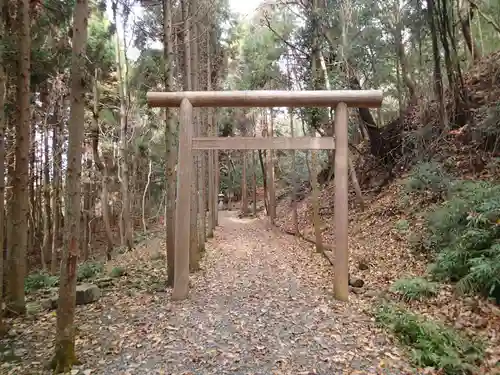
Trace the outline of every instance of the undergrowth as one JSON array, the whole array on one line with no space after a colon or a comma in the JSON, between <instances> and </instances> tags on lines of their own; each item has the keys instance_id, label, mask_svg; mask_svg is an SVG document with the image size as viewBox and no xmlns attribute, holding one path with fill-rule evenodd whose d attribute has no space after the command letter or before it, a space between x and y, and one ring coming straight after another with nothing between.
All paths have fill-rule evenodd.
<instances>
[{"instance_id":1,"label":"undergrowth","mask_svg":"<svg viewBox=\"0 0 500 375\"><path fill-rule=\"evenodd\" d=\"M28 293L34 292L40 289L57 287L59 284L59 276L51 275L44 271L40 271L28 275L25 279L24 286L25 292ZM99 262L88 261L79 265L77 269L77 280L79 282L91 279L100 274L104 271L104 265Z\"/></svg>"},{"instance_id":2,"label":"undergrowth","mask_svg":"<svg viewBox=\"0 0 500 375\"><path fill-rule=\"evenodd\" d=\"M444 171L440 164L433 162L420 163L414 167L405 183L405 189L409 192L430 192L436 194L442 194L446 192L450 183L450 178Z\"/></svg>"},{"instance_id":3,"label":"undergrowth","mask_svg":"<svg viewBox=\"0 0 500 375\"><path fill-rule=\"evenodd\" d=\"M59 276L53 276L43 271L41 272L32 273L25 278L24 287L26 293L28 293L41 289L45 288L49 288L57 286L59 282Z\"/></svg>"},{"instance_id":4,"label":"undergrowth","mask_svg":"<svg viewBox=\"0 0 500 375\"><path fill-rule=\"evenodd\" d=\"M77 281L82 281L90 279L100 274L104 271L104 267L103 263L91 261L87 261L79 265L77 269Z\"/></svg>"},{"instance_id":5,"label":"undergrowth","mask_svg":"<svg viewBox=\"0 0 500 375\"><path fill-rule=\"evenodd\" d=\"M416 194L424 192L430 192L442 195L444 200L428 212L425 219L425 231L419 235L419 248L434 257L434 262L429 269L432 275L438 280L446 280L456 283L457 290L462 293L477 293L496 300L500 304L500 184L482 181L453 180L448 176L444 175L441 169L434 165L424 167L420 166L414 171L406 185L409 192ZM443 182L439 184L438 179L443 177ZM446 184L446 193L442 190Z\"/></svg>"},{"instance_id":6,"label":"undergrowth","mask_svg":"<svg viewBox=\"0 0 500 375\"><path fill-rule=\"evenodd\" d=\"M401 296L402 299L406 301L421 300L425 298L429 298L437 295L437 285L435 282L429 281L424 278L420 277L416 277L414 278L406 278L395 281L391 287L392 291Z\"/></svg>"},{"instance_id":7,"label":"undergrowth","mask_svg":"<svg viewBox=\"0 0 500 375\"><path fill-rule=\"evenodd\" d=\"M390 330L402 344L409 347L412 360L417 367L433 367L448 375L474 374L483 357L483 342L473 341L444 325L403 309L393 304L383 304L376 311L376 320L382 326Z\"/></svg>"}]
</instances>

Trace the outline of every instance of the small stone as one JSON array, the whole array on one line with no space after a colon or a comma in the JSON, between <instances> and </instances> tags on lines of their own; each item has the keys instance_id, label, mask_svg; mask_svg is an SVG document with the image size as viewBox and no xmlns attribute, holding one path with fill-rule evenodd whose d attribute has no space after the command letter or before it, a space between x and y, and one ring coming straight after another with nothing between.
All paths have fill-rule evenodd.
<instances>
[{"instance_id":1,"label":"small stone","mask_svg":"<svg viewBox=\"0 0 500 375\"><path fill-rule=\"evenodd\" d=\"M360 261L358 265L358 269L362 271L367 270L369 269L369 265L366 263L362 261Z\"/></svg>"},{"instance_id":2,"label":"small stone","mask_svg":"<svg viewBox=\"0 0 500 375\"><path fill-rule=\"evenodd\" d=\"M475 328L482 329L486 328L488 325L488 320L483 318L479 318L474 324Z\"/></svg>"},{"instance_id":3,"label":"small stone","mask_svg":"<svg viewBox=\"0 0 500 375\"><path fill-rule=\"evenodd\" d=\"M353 287L360 288L364 286L364 281L362 279L356 278L350 278L349 281L349 285Z\"/></svg>"},{"instance_id":4,"label":"small stone","mask_svg":"<svg viewBox=\"0 0 500 375\"><path fill-rule=\"evenodd\" d=\"M158 260L162 260L165 259L165 254L162 253L158 251L154 251L150 256L150 260L154 261Z\"/></svg>"},{"instance_id":5,"label":"small stone","mask_svg":"<svg viewBox=\"0 0 500 375\"><path fill-rule=\"evenodd\" d=\"M91 284L84 284L76 286L76 304L81 305L88 304L96 301L100 299L101 295L101 290L97 285Z\"/></svg>"},{"instance_id":6,"label":"small stone","mask_svg":"<svg viewBox=\"0 0 500 375\"><path fill-rule=\"evenodd\" d=\"M40 299L40 304L44 310L52 310L56 308L57 306L57 296L53 296L49 298L45 298L41 300Z\"/></svg>"},{"instance_id":7,"label":"small stone","mask_svg":"<svg viewBox=\"0 0 500 375\"><path fill-rule=\"evenodd\" d=\"M14 350L14 355L17 357L23 357L26 353L27 355L27 350L22 348L18 348Z\"/></svg>"}]
</instances>

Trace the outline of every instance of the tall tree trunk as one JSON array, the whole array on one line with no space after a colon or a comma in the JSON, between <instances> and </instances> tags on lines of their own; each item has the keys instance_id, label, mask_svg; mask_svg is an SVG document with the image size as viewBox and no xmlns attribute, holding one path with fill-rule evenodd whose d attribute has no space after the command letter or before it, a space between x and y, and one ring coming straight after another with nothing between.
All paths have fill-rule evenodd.
<instances>
[{"instance_id":1,"label":"tall tree trunk","mask_svg":"<svg viewBox=\"0 0 500 375\"><path fill-rule=\"evenodd\" d=\"M30 0L23 0L18 2L17 16L18 20L18 72L17 95L17 106L18 122L16 127L15 172L13 182L13 203L11 215L12 225L12 243L10 247L10 257L9 297L7 303L7 312L15 314L25 314L25 303L24 280L26 273L26 258L28 239L29 193L29 162L31 113L30 108L30 73L31 33Z\"/></svg>"},{"instance_id":2,"label":"tall tree trunk","mask_svg":"<svg viewBox=\"0 0 500 375\"><path fill-rule=\"evenodd\" d=\"M401 68L401 72L403 80L408 89L410 97L410 101L413 101L416 95L416 85L410 74L409 69L409 65L406 56L403 40L403 24L400 15L401 13L400 8L400 4L399 0L395 0L395 6L394 13L396 18L394 28L394 35L396 51L399 61Z\"/></svg>"},{"instance_id":3,"label":"tall tree trunk","mask_svg":"<svg viewBox=\"0 0 500 375\"><path fill-rule=\"evenodd\" d=\"M7 85L7 76L3 54L0 50L0 338L5 334L5 328L3 318L3 305L4 265L4 246L5 240L4 236L5 230L5 163L5 146L6 120L4 108L6 97ZM4 36L5 28L4 12L7 0L0 0L0 45L2 45Z\"/></svg>"},{"instance_id":4,"label":"tall tree trunk","mask_svg":"<svg viewBox=\"0 0 500 375\"><path fill-rule=\"evenodd\" d=\"M5 157L6 161L5 166L7 174L6 179L5 202L6 205L5 210L5 218L11 217L13 209L13 197L12 186L14 178L15 150L15 122L12 116L6 116L5 120L6 124L5 141L6 148ZM6 240L4 245L6 245L5 251L4 274L4 283L6 288L4 291L4 302L6 303L9 297L9 284L10 268L11 264L10 257L12 253L9 246L12 244L13 225L12 220L5 220L5 229ZM9 84L9 77L13 77L10 73L7 77L7 84Z\"/></svg>"},{"instance_id":5,"label":"tall tree trunk","mask_svg":"<svg viewBox=\"0 0 500 375\"><path fill-rule=\"evenodd\" d=\"M192 269L195 270L199 269L199 261L202 253L205 249L206 227L206 217L204 208L205 202L203 183L204 168L203 163L204 150L196 150L195 154L196 194L195 196L196 202L198 240L198 251L192 259ZM191 39L192 43L191 56L192 89L195 91L200 90L200 70L201 65L200 41L203 37L198 20L197 22L191 22L191 30L192 34ZM193 123L195 127L195 136L199 137L203 134L201 128L201 112L200 108L194 108L194 119ZM194 0L190 0L190 9L191 19L195 18L196 13L200 11L201 4Z\"/></svg>"},{"instance_id":6,"label":"tall tree trunk","mask_svg":"<svg viewBox=\"0 0 500 375\"><path fill-rule=\"evenodd\" d=\"M147 177L147 181L143 191L141 208L142 210L142 215L143 231L146 235L147 232L147 228L146 213L145 214L146 208L146 197L149 187L151 179L152 169L152 160L150 157L149 162L148 173Z\"/></svg>"},{"instance_id":7,"label":"tall tree trunk","mask_svg":"<svg viewBox=\"0 0 500 375\"><path fill-rule=\"evenodd\" d=\"M66 181L65 215L66 219L63 258L61 264L61 269L57 315L55 349L55 355L52 361L52 367L55 373L68 372L77 361L75 351L74 322L76 295L76 270L79 253L81 182L81 170L82 144L84 132L85 116L85 57L87 37L88 0L77 0L75 6L72 44L73 48L71 70L71 107L68 128L69 133Z\"/></svg>"},{"instance_id":8,"label":"tall tree trunk","mask_svg":"<svg viewBox=\"0 0 500 375\"><path fill-rule=\"evenodd\" d=\"M214 236L215 222L215 212L217 209L217 200L218 202L217 190L215 186L215 171L216 167L215 162L215 150L208 150L208 211L209 209L208 218L208 228L207 237L210 238ZM206 69L207 91L212 91L212 73L213 69L212 64L212 43L214 31L213 28L213 24L209 24L209 35L206 47ZM214 117L214 108L208 108L207 119L209 136L216 136Z\"/></svg>"},{"instance_id":9,"label":"tall tree trunk","mask_svg":"<svg viewBox=\"0 0 500 375\"><path fill-rule=\"evenodd\" d=\"M103 156L104 162L101 158L99 152L99 135L100 131L99 126L99 105L100 95L98 83L99 73L97 68L95 71L94 81L93 102L94 102L91 134L92 142L92 155L95 165L101 176L101 209L107 242L107 259L111 261L111 256L114 245L110 216L108 187L109 181L109 171L110 157Z\"/></svg>"},{"instance_id":10,"label":"tall tree trunk","mask_svg":"<svg viewBox=\"0 0 500 375\"><path fill-rule=\"evenodd\" d=\"M317 179L317 151L311 150L311 165L309 170L310 182L312 190L313 223L316 240L316 249L318 253L323 251L321 232L321 222L319 212L319 189ZM319 4L318 0L313 0L312 3L313 31L313 43L311 61L311 75L312 79L311 86L315 89L321 89L321 70L320 57L321 55L319 41ZM313 113L311 121L312 126L310 130L311 136L315 136L316 130L321 120L318 116Z\"/></svg>"},{"instance_id":11,"label":"tall tree trunk","mask_svg":"<svg viewBox=\"0 0 500 375\"><path fill-rule=\"evenodd\" d=\"M51 221L52 215L51 208L50 185L50 168L49 145L49 139L48 124L44 123L43 135L44 149L43 174L43 200L44 204L43 215L43 240L41 252L42 258L42 268L45 269L47 265L46 260L50 250L52 225Z\"/></svg>"},{"instance_id":12,"label":"tall tree trunk","mask_svg":"<svg viewBox=\"0 0 500 375\"><path fill-rule=\"evenodd\" d=\"M184 91L188 91L193 89L192 59L191 26L191 19L192 13L190 10L190 4L189 0L181 0L182 15L184 26L184 31L183 35L184 41ZM197 213L197 205L198 201L197 196L197 184L196 171L193 178L191 189L191 207L190 218L191 225L190 236L189 263L192 270L196 267L198 257L197 254L199 249L198 242ZM193 126L195 126L196 120L196 116L193 116ZM197 170L195 161L193 161L194 172ZM194 134L196 134L196 127L194 130Z\"/></svg>"},{"instance_id":13,"label":"tall tree trunk","mask_svg":"<svg viewBox=\"0 0 500 375\"><path fill-rule=\"evenodd\" d=\"M90 254L89 248L90 242L90 225L89 227L90 219L91 204L92 168L92 160L88 155L85 162L85 169L84 173L87 175L84 179L83 184L83 225L82 252L82 257L83 261L88 261Z\"/></svg>"},{"instance_id":14,"label":"tall tree trunk","mask_svg":"<svg viewBox=\"0 0 500 375\"><path fill-rule=\"evenodd\" d=\"M38 241L36 240L37 234L37 222L36 217L38 213L37 206L37 202L39 202L36 198L37 189L36 189L38 173L37 173L35 153L38 148L38 144L36 136L37 132L36 127L39 121L37 114L30 108L31 123L29 147L29 165L28 169L29 189L29 202L28 227L27 248L32 249Z\"/></svg>"},{"instance_id":15,"label":"tall tree trunk","mask_svg":"<svg viewBox=\"0 0 500 375\"><path fill-rule=\"evenodd\" d=\"M482 56L482 52L480 46L476 41L472 34L471 26L471 22L474 16L474 7L466 0L462 2L462 9L458 10L462 12L460 12L459 16L462 33L468 49L474 62L479 60Z\"/></svg>"},{"instance_id":16,"label":"tall tree trunk","mask_svg":"<svg viewBox=\"0 0 500 375\"><path fill-rule=\"evenodd\" d=\"M268 159L266 155L263 156L263 152L262 150L258 150L259 162L261 167L261 171L263 179L264 199L264 204L267 216L268 214L269 216L268 194L267 183L267 177L264 159L264 158Z\"/></svg>"},{"instance_id":17,"label":"tall tree trunk","mask_svg":"<svg viewBox=\"0 0 500 375\"><path fill-rule=\"evenodd\" d=\"M431 34L432 47L433 55L433 63L434 67L433 72L434 85L434 89L435 95L439 103L440 123L443 128L447 126L446 122L446 113L444 101L443 83L441 67L441 55L439 49L438 39L435 16L435 9L434 0L427 0L427 20L430 28Z\"/></svg>"},{"instance_id":18,"label":"tall tree trunk","mask_svg":"<svg viewBox=\"0 0 500 375\"><path fill-rule=\"evenodd\" d=\"M127 140L128 128L128 119L127 110L128 102L126 94L126 78L123 73L120 42L120 37L118 31L116 31L115 40L118 80L118 84L120 103L119 118L120 116L120 142L119 146L121 177L122 207L123 233L122 237L123 241L122 246L126 246L130 251L133 247L133 229L130 214L129 170L128 169L128 144ZM117 18L117 2L113 2L113 18L116 26Z\"/></svg>"},{"instance_id":19,"label":"tall tree trunk","mask_svg":"<svg viewBox=\"0 0 500 375\"><path fill-rule=\"evenodd\" d=\"M109 153L103 154L103 168L101 172L102 174L102 189L101 194L102 210L103 220L107 237L107 253L106 251L108 261L112 259L112 252L114 245L112 228L111 223L111 219L113 212L112 206L109 202L109 187L111 179L110 172L113 168L113 156Z\"/></svg>"},{"instance_id":20,"label":"tall tree trunk","mask_svg":"<svg viewBox=\"0 0 500 375\"><path fill-rule=\"evenodd\" d=\"M166 202L165 213L166 231L167 275L167 286L173 286L174 277L175 241L175 209L176 205L175 200L177 180L177 176L175 170L177 159L176 126L171 108L165 108L166 171ZM165 79L165 91L173 91L174 64L172 26L172 0L163 0L164 24L164 39Z\"/></svg>"},{"instance_id":21,"label":"tall tree trunk","mask_svg":"<svg viewBox=\"0 0 500 375\"><path fill-rule=\"evenodd\" d=\"M52 142L53 148L53 167L52 208L53 212L52 225L51 262L50 267L51 274L54 275L58 272L57 265L58 252L60 245L61 216L61 194L62 154L62 120L60 117L60 108L58 104L54 110L54 115L52 118L52 124L53 138Z\"/></svg>"},{"instance_id":22,"label":"tall tree trunk","mask_svg":"<svg viewBox=\"0 0 500 375\"><path fill-rule=\"evenodd\" d=\"M313 216L313 223L315 238L316 251L320 253L324 252L323 246L321 224L321 219L319 213L320 208L319 197L319 188L317 180L318 156L316 150L312 150L311 153L310 183L312 188L312 194Z\"/></svg>"},{"instance_id":23,"label":"tall tree trunk","mask_svg":"<svg viewBox=\"0 0 500 375\"><path fill-rule=\"evenodd\" d=\"M348 45L347 37L348 31L348 23L350 20L349 16L350 8L350 4L348 1L344 1L342 7L340 21L341 19L341 33L342 47L340 51L340 56L342 61L346 61L346 56L345 56ZM356 194L358 201L360 205L361 209L364 209L364 201L360 187L357 177L355 169L352 163L352 157L349 155L348 163L352 184ZM324 71L326 86L327 90L331 90L331 89L326 68L322 64L322 68ZM329 165L333 173L334 170L334 163ZM332 126L332 133L334 133L334 126ZM415 86L413 83L413 94ZM403 59L405 57L403 49ZM335 155L335 150L331 153ZM333 161L336 159L334 155ZM379 115L380 120L381 115ZM408 79L411 81L411 78Z\"/></svg>"},{"instance_id":24,"label":"tall tree trunk","mask_svg":"<svg viewBox=\"0 0 500 375\"><path fill-rule=\"evenodd\" d=\"M271 223L274 224L276 217L276 197L275 193L274 172L274 155L273 150L267 150L267 166L268 180L269 202L269 214ZM274 115L272 107L270 110L270 119L267 124L268 128L267 136L272 138L274 131Z\"/></svg>"},{"instance_id":25,"label":"tall tree trunk","mask_svg":"<svg viewBox=\"0 0 500 375\"><path fill-rule=\"evenodd\" d=\"M292 217L292 221L293 231L295 235L299 235L297 203L298 185L298 181L296 167L296 151L292 149L291 153L292 159L292 192L291 199ZM293 108L289 108L290 134L293 139L295 137L294 120L294 112ZM292 72L290 66L290 62L287 57L286 69L287 68L288 85L288 89L292 91ZM325 80L328 81L327 71L325 73Z\"/></svg>"}]
</instances>

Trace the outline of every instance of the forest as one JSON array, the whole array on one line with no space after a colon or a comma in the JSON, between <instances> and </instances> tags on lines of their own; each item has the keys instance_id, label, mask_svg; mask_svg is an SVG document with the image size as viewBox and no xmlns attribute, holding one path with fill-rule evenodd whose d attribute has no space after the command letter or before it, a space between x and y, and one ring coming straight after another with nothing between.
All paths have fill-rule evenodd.
<instances>
[{"instance_id":1,"label":"forest","mask_svg":"<svg viewBox=\"0 0 500 375\"><path fill-rule=\"evenodd\" d=\"M237 11L235 0L0 0L0 244L0 374L16 375L68 373L73 375L112 374L500 374L500 1L489 0L261 0L247 15ZM347 108L348 223L334 221L340 200L335 185L341 151L331 150L194 150L191 158L193 183L182 187L177 178L187 171L177 166L183 156L180 109L155 107L148 100L148 92L237 91L382 90L384 99L380 108ZM194 107L191 129L195 137L316 137L336 137L340 110L332 108L230 108ZM339 299L335 285L341 262L335 227L347 228L348 248L348 297ZM189 293L180 298L172 291L180 253L185 254ZM178 246L175 224L185 217L191 232L185 249ZM189 190L189 212L175 212L181 190Z\"/></svg>"}]
</instances>

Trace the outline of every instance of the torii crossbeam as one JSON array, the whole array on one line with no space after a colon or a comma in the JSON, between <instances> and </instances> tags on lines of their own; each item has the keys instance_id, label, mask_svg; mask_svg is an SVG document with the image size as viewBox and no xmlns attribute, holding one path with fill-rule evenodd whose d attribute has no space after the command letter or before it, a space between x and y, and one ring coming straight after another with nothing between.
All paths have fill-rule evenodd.
<instances>
[{"instance_id":1,"label":"torii crossbeam","mask_svg":"<svg viewBox=\"0 0 500 375\"><path fill-rule=\"evenodd\" d=\"M153 107L180 107L180 122L178 160L177 201L175 219L175 269L172 299L178 300L187 298L189 289L189 255L190 217L186 214L191 209L190 188L193 177L193 149L204 150L237 149L251 150L256 149L300 149L305 150L336 149L334 174L335 190L335 243L334 288L336 298L345 302L348 298L348 112L347 107L368 108L376 108L381 106L383 98L382 90L347 90L329 91L320 91L221 91L149 92L147 96L148 104ZM215 137L193 138L193 107L335 107L335 137L260 138L248 137L237 137L223 138ZM210 202L212 208L217 209L216 202Z\"/></svg>"}]
</instances>

